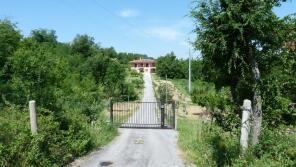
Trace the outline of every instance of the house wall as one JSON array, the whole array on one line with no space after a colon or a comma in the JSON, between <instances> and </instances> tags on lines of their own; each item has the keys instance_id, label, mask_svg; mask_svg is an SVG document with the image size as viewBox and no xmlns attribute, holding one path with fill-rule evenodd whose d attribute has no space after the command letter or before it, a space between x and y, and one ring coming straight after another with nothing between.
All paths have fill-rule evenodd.
<instances>
[{"instance_id":1,"label":"house wall","mask_svg":"<svg viewBox=\"0 0 296 167\"><path fill-rule=\"evenodd\" d=\"M131 65L132 66L131 69L136 70L138 72L151 72L149 73L155 72L156 68L155 66L155 62L132 62Z\"/></svg>"}]
</instances>

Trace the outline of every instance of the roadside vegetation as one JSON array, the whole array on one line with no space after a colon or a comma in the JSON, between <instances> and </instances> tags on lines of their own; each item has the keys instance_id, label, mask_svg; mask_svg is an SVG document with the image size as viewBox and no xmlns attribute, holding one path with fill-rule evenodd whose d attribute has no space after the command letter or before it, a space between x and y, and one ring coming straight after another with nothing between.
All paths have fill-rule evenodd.
<instances>
[{"instance_id":1,"label":"roadside vegetation","mask_svg":"<svg viewBox=\"0 0 296 167\"><path fill-rule=\"evenodd\" d=\"M146 57L145 55L124 53L118 53L112 48L103 48L94 42L94 38L87 35L77 35L71 43L62 43L57 40L57 36L53 30L39 29L32 31L30 36L23 37L16 25L7 20L0 20L0 126L0 166L64 166L75 158L83 155L111 141L117 133L117 129L108 123L106 113L107 103L110 98L115 98L125 101L128 94L131 101L139 99L138 93L143 87L142 76L129 71L129 61L135 58ZM28 105L29 100L36 100L37 108L38 134L32 135L30 129Z\"/></svg>"},{"instance_id":2,"label":"roadside vegetation","mask_svg":"<svg viewBox=\"0 0 296 167\"><path fill-rule=\"evenodd\" d=\"M173 93L173 89L172 85L168 84L166 81L161 79L158 75L152 74L152 81L154 93L157 100L158 101L162 103L162 104L167 103L171 103L173 99L174 94Z\"/></svg>"},{"instance_id":3,"label":"roadside vegetation","mask_svg":"<svg viewBox=\"0 0 296 167\"><path fill-rule=\"evenodd\" d=\"M203 120L199 118L195 119L181 118L178 121L179 140L178 143L185 154L185 159L197 166L233 166L240 167L247 166L262 167L295 166L295 147L294 147L296 140L294 135L294 137L289 134L283 133L281 131L264 128L263 133L260 137L260 142L256 147L250 148L245 155L241 154L239 143L239 133L238 129L233 129L237 131L231 133L224 130L215 124L211 124L210 122L203 122Z\"/></svg>"},{"instance_id":4,"label":"roadside vegetation","mask_svg":"<svg viewBox=\"0 0 296 167\"><path fill-rule=\"evenodd\" d=\"M178 121L179 133L179 145L184 151L190 161L198 166L296 166L296 151L295 147L296 139L296 110L288 105L296 101L295 95L296 77L296 54L294 45L296 38L294 31L296 25L295 14L290 15L280 19L273 13L272 8L285 2L279 1L258 1L252 0L236 2L228 1L204 1L193 2L191 15L197 24L195 31L197 37L193 44L196 49L201 51L202 58L193 60L193 71L192 93L187 93L188 77L187 73L188 69L188 60L178 59L172 52L158 59L157 68L157 74L162 77L167 76L183 94L190 96L193 103L206 107L207 118L182 115ZM241 122L242 106L244 98L252 101L251 128L249 139L249 148L244 154L239 144Z\"/></svg>"}]
</instances>

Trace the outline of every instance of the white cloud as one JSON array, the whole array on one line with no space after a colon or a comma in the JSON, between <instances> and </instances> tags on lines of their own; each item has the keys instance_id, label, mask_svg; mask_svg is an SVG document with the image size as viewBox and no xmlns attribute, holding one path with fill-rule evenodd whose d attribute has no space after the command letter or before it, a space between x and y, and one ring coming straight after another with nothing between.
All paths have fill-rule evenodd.
<instances>
[{"instance_id":1,"label":"white cloud","mask_svg":"<svg viewBox=\"0 0 296 167\"><path fill-rule=\"evenodd\" d=\"M122 18L126 18L135 17L139 15L139 11L131 9L126 9L124 10L123 10L119 12L119 16L124 17Z\"/></svg>"},{"instance_id":2,"label":"white cloud","mask_svg":"<svg viewBox=\"0 0 296 167\"><path fill-rule=\"evenodd\" d=\"M175 40L179 37L183 35L183 33L182 33L176 29L171 27L153 27L146 30L146 31L150 36L165 40L171 41Z\"/></svg>"}]
</instances>

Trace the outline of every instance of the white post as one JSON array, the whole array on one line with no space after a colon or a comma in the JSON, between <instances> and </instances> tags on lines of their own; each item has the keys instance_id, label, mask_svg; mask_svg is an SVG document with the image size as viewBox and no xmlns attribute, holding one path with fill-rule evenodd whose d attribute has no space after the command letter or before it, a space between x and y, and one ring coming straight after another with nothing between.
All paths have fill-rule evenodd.
<instances>
[{"instance_id":1,"label":"white post","mask_svg":"<svg viewBox=\"0 0 296 167\"><path fill-rule=\"evenodd\" d=\"M240 144L242 148L243 152L244 151L247 149L248 145L248 140L250 129L249 122L249 118L251 111L252 107L251 109L251 101L246 99L245 101L244 99L243 106L242 120L241 133Z\"/></svg>"},{"instance_id":2,"label":"white post","mask_svg":"<svg viewBox=\"0 0 296 167\"><path fill-rule=\"evenodd\" d=\"M37 134L37 124L36 109L36 102L34 100L30 100L32 101L29 101L29 106L30 116L31 132L33 134Z\"/></svg>"}]
</instances>

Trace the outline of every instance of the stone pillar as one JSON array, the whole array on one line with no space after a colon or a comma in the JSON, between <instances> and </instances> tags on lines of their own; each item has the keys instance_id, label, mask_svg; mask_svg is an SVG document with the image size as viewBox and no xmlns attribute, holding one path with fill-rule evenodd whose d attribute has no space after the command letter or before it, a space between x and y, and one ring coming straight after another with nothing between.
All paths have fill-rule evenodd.
<instances>
[{"instance_id":1,"label":"stone pillar","mask_svg":"<svg viewBox=\"0 0 296 167\"><path fill-rule=\"evenodd\" d=\"M251 109L251 101L249 100L244 100L243 104L242 121L241 131L240 144L242 148L243 152L247 149L248 145L248 140L250 129L249 122L249 118L251 111L252 107Z\"/></svg>"},{"instance_id":2,"label":"stone pillar","mask_svg":"<svg viewBox=\"0 0 296 167\"><path fill-rule=\"evenodd\" d=\"M29 107L30 117L31 133L33 134L37 134L37 123L36 108L36 102L34 100L30 100L32 101L29 101Z\"/></svg>"}]
</instances>

